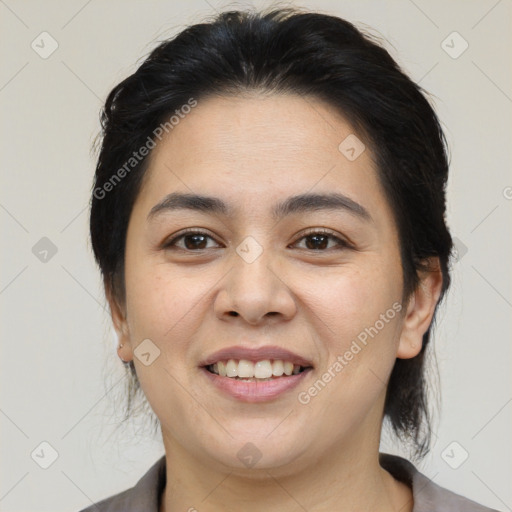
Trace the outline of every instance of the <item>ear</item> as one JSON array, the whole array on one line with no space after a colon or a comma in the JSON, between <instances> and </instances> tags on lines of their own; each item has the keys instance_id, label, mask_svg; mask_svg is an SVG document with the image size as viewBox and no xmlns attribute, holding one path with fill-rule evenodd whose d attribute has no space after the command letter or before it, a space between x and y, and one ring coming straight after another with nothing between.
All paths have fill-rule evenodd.
<instances>
[{"instance_id":1,"label":"ear","mask_svg":"<svg viewBox=\"0 0 512 512\"><path fill-rule=\"evenodd\" d=\"M421 350L423 342L423 336L431 324L437 303L438 303L442 288L443 278L439 263L439 259L437 258L429 258L426 262L428 266L429 270L419 272L420 281L415 291L411 294L404 319L397 354L397 358L406 359L412 358L419 354Z\"/></svg>"},{"instance_id":2,"label":"ear","mask_svg":"<svg viewBox=\"0 0 512 512\"><path fill-rule=\"evenodd\" d=\"M119 343L122 347L117 349L118 354L123 362L130 362L133 358L133 354L131 346L128 323L126 317L125 307L119 304L118 300L115 298L110 285L105 278L104 283L105 294L109 304L111 316L114 328L118 337Z\"/></svg>"}]
</instances>

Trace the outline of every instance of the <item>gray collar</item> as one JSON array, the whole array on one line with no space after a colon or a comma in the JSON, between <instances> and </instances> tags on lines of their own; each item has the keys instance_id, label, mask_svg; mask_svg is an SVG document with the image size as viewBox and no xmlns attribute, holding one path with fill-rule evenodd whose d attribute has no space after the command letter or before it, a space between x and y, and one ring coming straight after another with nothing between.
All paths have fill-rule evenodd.
<instances>
[{"instance_id":1,"label":"gray collar","mask_svg":"<svg viewBox=\"0 0 512 512\"><path fill-rule=\"evenodd\" d=\"M412 463L405 459L394 455L381 453L379 457L380 465L396 479L406 484L412 489L414 502L413 512L498 512L498 511L484 507L470 500L441 487L426 476L419 472ZM163 455L142 477L135 486L121 493L105 499L80 512L159 512L160 499L166 483L166 459Z\"/></svg>"}]
</instances>

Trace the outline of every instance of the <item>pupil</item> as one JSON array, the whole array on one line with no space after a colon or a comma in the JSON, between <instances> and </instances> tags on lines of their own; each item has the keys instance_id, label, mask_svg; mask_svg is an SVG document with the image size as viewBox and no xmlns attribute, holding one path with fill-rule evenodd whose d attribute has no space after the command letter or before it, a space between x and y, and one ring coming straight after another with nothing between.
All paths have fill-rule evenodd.
<instances>
[{"instance_id":1,"label":"pupil","mask_svg":"<svg viewBox=\"0 0 512 512\"><path fill-rule=\"evenodd\" d=\"M197 240L199 239L203 239L202 242L204 243L205 236L203 235L188 235L185 239L185 244L188 250L189 249L195 249L199 248L200 249L204 248L202 245L200 248L197 242L201 243L201 240ZM194 239L194 242L191 244L187 243L190 239Z\"/></svg>"},{"instance_id":2,"label":"pupil","mask_svg":"<svg viewBox=\"0 0 512 512\"><path fill-rule=\"evenodd\" d=\"M316 242L312 244L307 243L308 248L311 249L322 249L326 247L328 242L327 243L328 237L324 235L312 235L308 237L307 236L307 240L315 240ZM317 243L319 239L323 239L325 243L321 243L319 248ZM311 245L313 246L311 248L310 244Z\"/></svg>"}]
</instances>

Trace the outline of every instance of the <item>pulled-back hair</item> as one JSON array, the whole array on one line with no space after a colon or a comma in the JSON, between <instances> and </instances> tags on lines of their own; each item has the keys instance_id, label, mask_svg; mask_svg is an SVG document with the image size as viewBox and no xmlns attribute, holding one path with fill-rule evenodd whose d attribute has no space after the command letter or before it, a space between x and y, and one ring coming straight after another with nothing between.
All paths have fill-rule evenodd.
<instances>
[{"instance_id":1,"label":"pulled-back hair","mask_svg":"<svg viewBox=\"0 0 512 512\"><path fill-rule=\"evenodd\" d=\"M136 149L156 143L155 129L186 105L215 94L226 96L250 92L301 94L324 100L349 121L374 156L378 175L398 228L404 283L404 299L408 298L419 283L418 271L428 270L427 258L438 258L443 278L441 300L450 284L449 263L452 241L445 220L445 190L449 168L445 138L438 119L423 90L406 75L375 37L361 32L352 24L338 17L289 9L280 9L267 12L222 12L211 21L190 26L173 38L160 43L135 72L116 86L108 96L101 117L101 143L91 201L90 228L93 251L102 273L106 290L122 305L125 300L124 273L125 243L129 218L147 168L147 156L126 167ZM388 385L384 414L400 439L412 441L419 457L428 452L431 430L425 375L425 354L431 335L432 324L423 337L423 346L417 357L396 360ZM132 360L126 367L130 377L127 418L133 401L140 388Z\"/></svg>"}]
</instances>

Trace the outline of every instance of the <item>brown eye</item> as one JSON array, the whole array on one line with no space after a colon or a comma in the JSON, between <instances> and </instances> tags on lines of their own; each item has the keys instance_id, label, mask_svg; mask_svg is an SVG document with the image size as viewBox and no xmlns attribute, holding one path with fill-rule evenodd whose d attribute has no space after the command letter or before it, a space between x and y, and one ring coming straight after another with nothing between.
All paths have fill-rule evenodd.
<instances>
[{"instance_id":1,"label":"brown eye","mask_svg":"<svg viewBox=\"0 0 512 512\"><path fill-rule=\"evenodd\" d=\"M164 245L164 248L169 249L176 248L181 249L187 251L198 251L208 249L208 239L213 240L213 238L205 232L190 230L179 235L175 237ZM184 242L180 245L177 243L181 241Z\"/></svg>"},{"instance_id":2,"label":"brown eye","mask_svg":"<svg viewBox=\"0 0 512 512\"><path fill-rule=\"evenodd\" d=\"M312 231L306 234L299 239L299 241L306 240L304 249L323 252L325 252L329 247L330 240L334 242L334 248L343 249L348 248L349 244L345 241L336 236L332 233L328 231L319 230L315 231Z\"/></svg>"}]
</instances>

